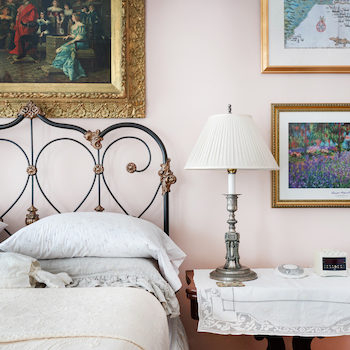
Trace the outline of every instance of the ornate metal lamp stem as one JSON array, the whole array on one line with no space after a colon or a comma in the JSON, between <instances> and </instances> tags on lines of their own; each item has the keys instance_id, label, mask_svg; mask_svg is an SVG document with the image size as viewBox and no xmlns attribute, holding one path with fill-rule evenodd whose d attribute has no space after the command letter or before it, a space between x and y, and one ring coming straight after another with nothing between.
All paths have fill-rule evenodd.
<instances>
[{"instance_id":1,"label":"ornate metal lamp stem","mask_svg":"<svg viewBox=\"0 0 350 350\"><path fill-rule=\"evenodd\" d=\"M229 213L229 217L227 221L229 225L229 230L225 233L226 253L226 262L223 268L234 268L239 269L241 266L239 260L240 259L239 252L239 246L240 234L236 231L235 226L237 222L235 218L235 212L237 209L237 202L238 194L226 194L227 202L227 209Z\"/></svg>"},{"instance_id":2,"label":"ornate metal lamp stem","mask_svg":"<svg viewBox=\"0 0 350 350\"><path fill-rule=\"evenodd\" d=\"M235 227L237 222L235 218L235 213L238 207L237 204L238 194L226 194L227 204L227 209L229 213L229 217L227 221L229 228L225 235L226 251L226 261L224 266L218 268L210 273L210 278L221 281L225 282L242 281L246 281L253 280L257 278L257 274L251 270L247 267L240 264L239 248L240 238L240 234L237 232Z\"/></svg>"}]
</instances>

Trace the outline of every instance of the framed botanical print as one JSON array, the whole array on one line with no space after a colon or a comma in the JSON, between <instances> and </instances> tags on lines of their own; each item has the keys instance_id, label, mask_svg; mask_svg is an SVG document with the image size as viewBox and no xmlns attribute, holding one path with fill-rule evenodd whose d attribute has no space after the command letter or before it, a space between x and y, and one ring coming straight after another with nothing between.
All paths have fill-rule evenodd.
<instances>
[{"instance_id":1,"label":"framed botanical print","mask_svg":"<svg viewBox=\"0 0 350 350\"><path fill-rule=\"evenodd\" d=\"M261 0L261 73L350 73L350 2L334 0Z\"/></svg>"},{"instance_id":2,"label":"framed botanical print","mask_svg":"<svg viewBox=\"0 0 350 350\"><path fill-rule=\"evenodd\" d=\"M51 117L98 118L128 118L145 116L145 33L144 0L54 0L0 1L5 3L3 14L8 20L8 26L1 21L0 36L0 117L15 116L21 106L31 100Z\"/></svg>"},{"instance_id":3,"label":"framed botanical print","mask_svg":"<svg viewBox=\"0 0 350 350\"><path fill-rule=\"evenodd\" d=\"M280 167L278 171L273 172L272 183L272 206L276 208L295 207L350 207L350 104L272 104L272 120L273 132L272 137L273 153Z\"/></svg>"}]
</instances>

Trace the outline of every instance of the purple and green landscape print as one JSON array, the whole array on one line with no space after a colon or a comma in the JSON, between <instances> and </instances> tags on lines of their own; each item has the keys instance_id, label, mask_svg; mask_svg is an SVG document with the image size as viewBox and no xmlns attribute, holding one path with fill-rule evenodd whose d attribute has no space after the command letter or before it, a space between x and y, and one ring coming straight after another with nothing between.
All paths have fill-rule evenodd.
<instances>
[{"instance_id":1,"label":"purple and green landscape print","mask_svg":"<svg viewBox=\"0 0 350 350\"><path fill-rule=\"evenodd\" d=\"M289 123L289 188L350 188L350 123Z\"/></svg>"}]
</instances>

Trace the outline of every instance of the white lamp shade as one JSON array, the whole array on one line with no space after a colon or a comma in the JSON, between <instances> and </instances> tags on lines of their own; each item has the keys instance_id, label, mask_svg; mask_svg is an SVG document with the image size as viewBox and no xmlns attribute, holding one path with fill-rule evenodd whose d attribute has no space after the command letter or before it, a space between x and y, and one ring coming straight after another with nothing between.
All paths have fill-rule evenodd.
<instances>
[{"instance_id":1,"label":"white lamp shade","mask_svg":"<svg viewBox=\"0 0 350 350\"><path fill-rule=\"evenodd\" d=\"M248 115L223 114L211 116L208 120L201 133L197 142L194 147L186 164L184 169L260 169L271 170L278 169L278 166L268 147L264 141L253 121L252 117Z\"/></svg>"}]
</instances>

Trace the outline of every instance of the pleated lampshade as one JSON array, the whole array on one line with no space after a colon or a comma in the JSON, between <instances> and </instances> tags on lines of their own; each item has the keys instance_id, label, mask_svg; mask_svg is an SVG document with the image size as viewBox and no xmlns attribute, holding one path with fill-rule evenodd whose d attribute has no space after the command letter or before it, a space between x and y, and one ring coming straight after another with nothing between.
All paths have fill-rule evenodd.
<instances>
[{"instance_id":1,"label":"pleated lampshade","mask_svg":"<svg viewBox=\"0 0 350 350\"><path fill-rule=\"evenodd\" d=\"M250 115L220 114L211 116L204 127L197 142L194 147L186 164L184 169L260 169L271 170L278 169L278 166L268 147L259 132Z\"/></svg>"}]
</instances>

